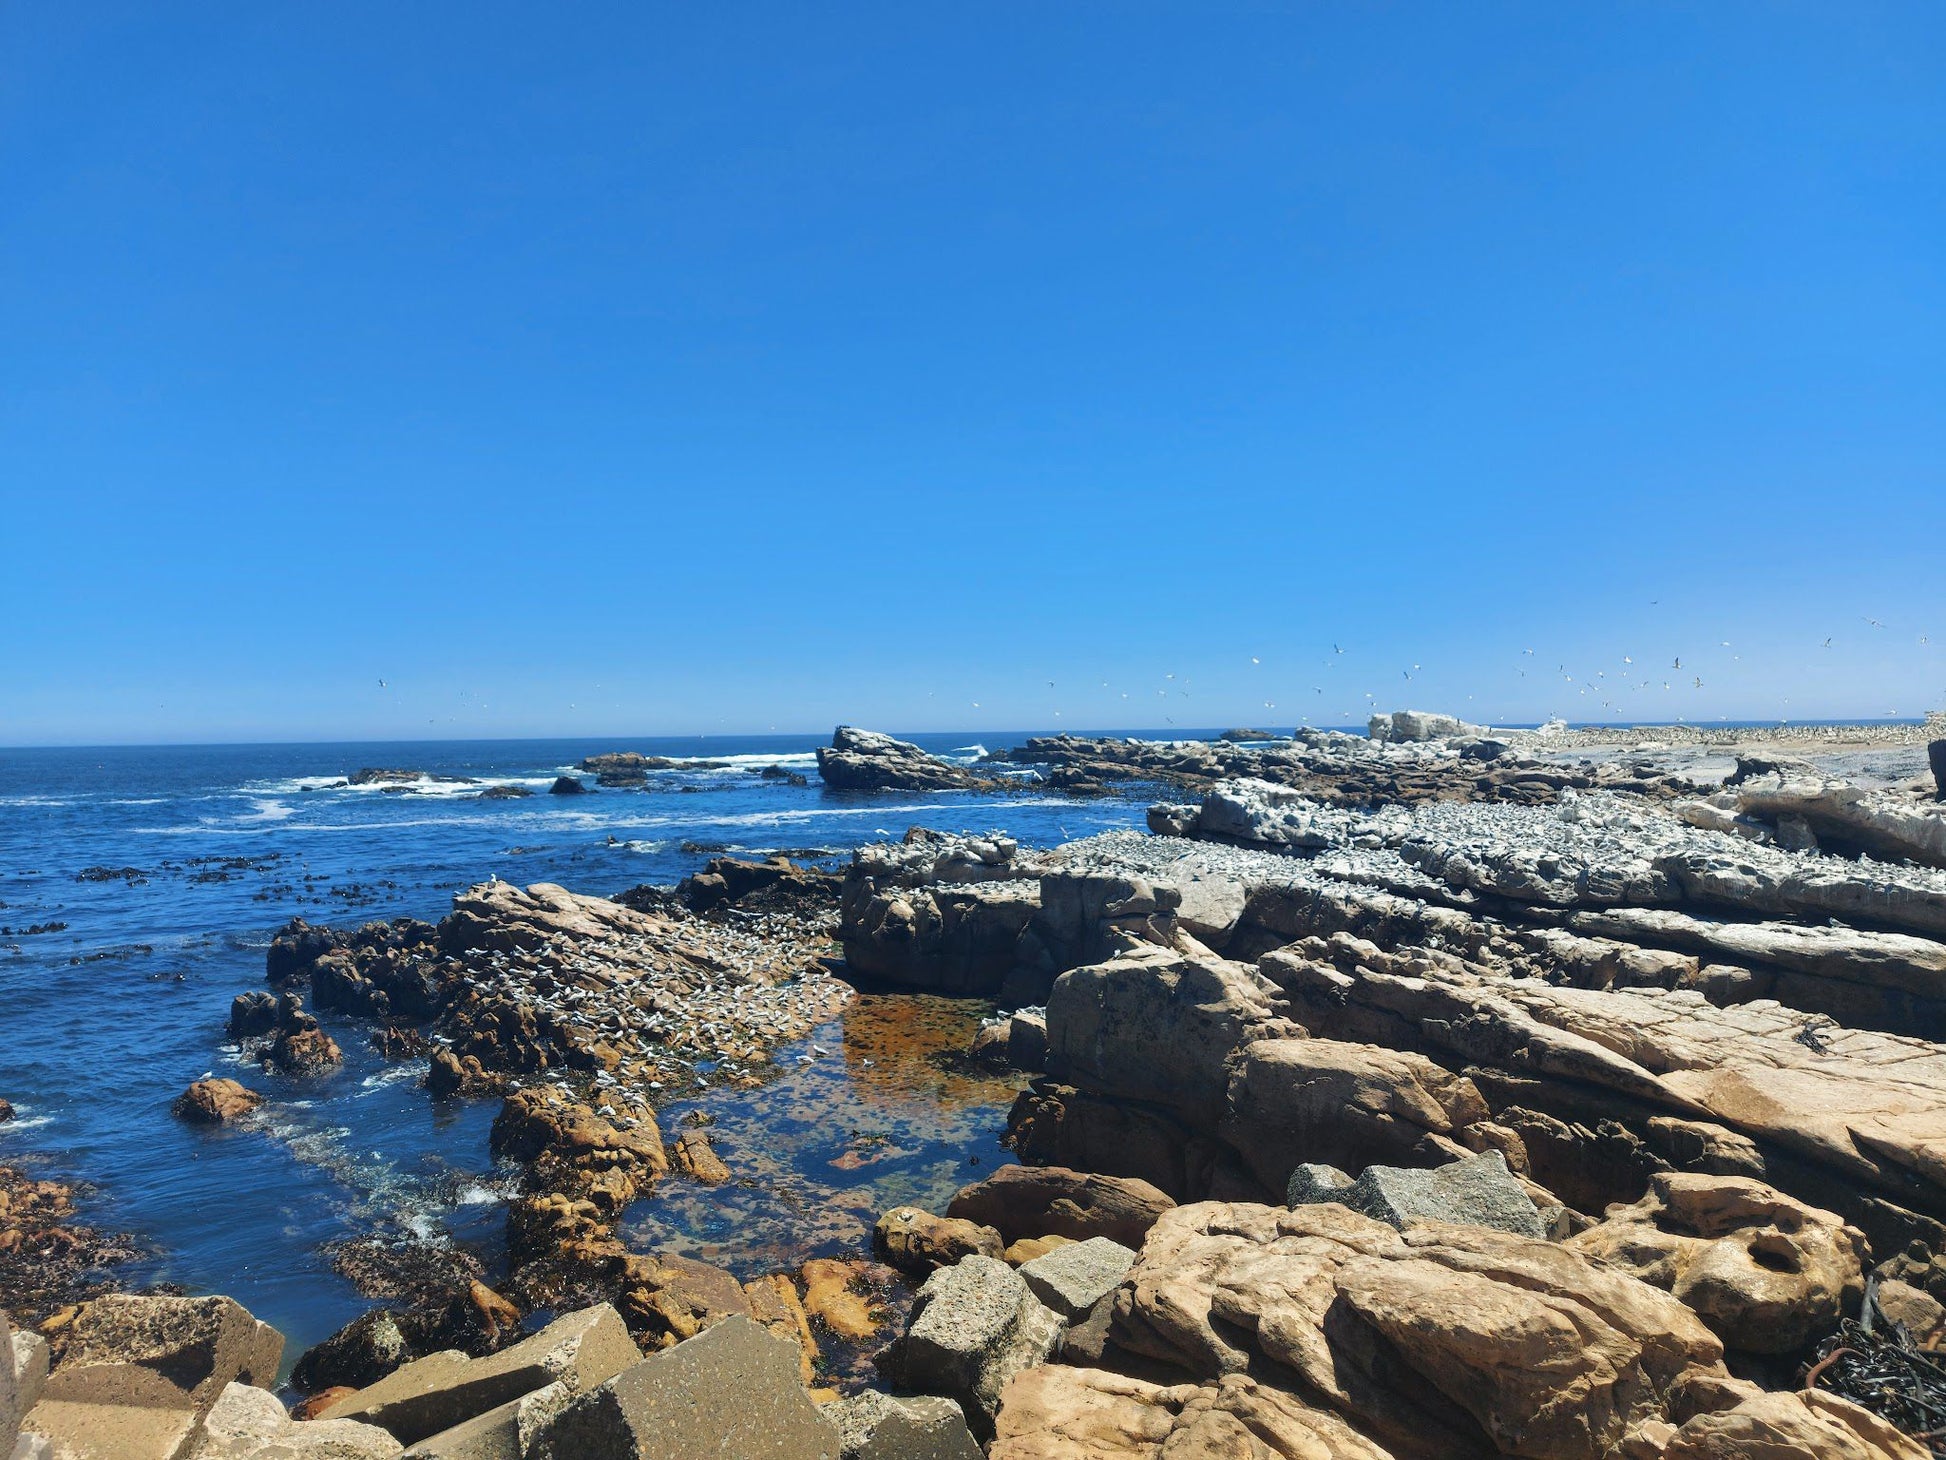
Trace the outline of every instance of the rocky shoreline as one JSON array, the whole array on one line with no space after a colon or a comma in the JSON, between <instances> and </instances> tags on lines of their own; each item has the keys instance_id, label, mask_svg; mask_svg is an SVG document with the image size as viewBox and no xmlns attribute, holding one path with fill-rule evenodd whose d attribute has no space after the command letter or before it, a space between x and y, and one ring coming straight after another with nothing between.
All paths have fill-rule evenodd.
<instances>
[{"instance_id":1,"label":"rocky shoreline","mask_svg":"<svg viewBox=\"0 0 1946 1460\"><path fill-rule=\"evenodd\" d=\"M909 835L858 849L841 876L783 861L715 860L679 888L590 899L547 884L467 888L443 921L284 928L266 957L267 992L237 999L230 1033L280 1071L326 1071L352 1018L390 1055L427 1059L430 1099L498 1099L491 1148L513 1170L504 1273L436 1264L298 1363L299 1420L265 1397L278 1369L259 1326L227 1300L93 1294L18 1341L0 1418L25 1427L20 1454L283 1457L755 1455L1440 1460L1444 1457L1911 1460L1946 1447L1946 1127L1946 787L1908 776L1853 782L1774 750L1778 740L1910 748L1912 739L1735 732L1743 753L1722 778L1658 761L1655 740L1560 729L1506 734L1409 711L1375 720L1370 734L1162 743L1056 737L1028 742L986 775L873 733L840 729L819 768L833 790L996 788L1021 774L1084 797L1119 783L1162 787L1149 828L1031 849L1006 836ZM1029 1078L1005 1120L1018 1165L969 1184L941 1210L888 1209L864 1253L747 1278L671 1253L631 1250L621 1218L665 1182L734 1182L705 1125L663 1128L674 1095L771 1079L775 1052L841 1007L855 984L995 1000L1004 1010L968 1051ZM255 1098L237 1081L207 1081L180 1096L186 1120L249 1121ZM598 775L645 771L607 756Z\"/></svg>"}]
</instances>

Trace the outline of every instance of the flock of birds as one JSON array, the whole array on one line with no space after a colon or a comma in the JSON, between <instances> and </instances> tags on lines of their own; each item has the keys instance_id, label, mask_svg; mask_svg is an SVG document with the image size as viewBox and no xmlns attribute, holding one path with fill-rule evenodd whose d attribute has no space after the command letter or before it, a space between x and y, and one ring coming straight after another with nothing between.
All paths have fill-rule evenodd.
<instances>
[{"instance_id":1,"label":"flock of birds","mask_svg":"<svg viewBox=\"0 0 1946 1460\"><path fill-rule=\"evenodd\" d=\"M1639 666L1634 655L1622 654L1619 665L1595 669L1592 675L1571 673L1567 660L1559 661L1553 674L1581 700L1590 699L1613 718L1642 714L1645 707L1625 705L1621 697L1646 692L1673 692L1686 688L1692 693L1707 687L1695 664L1686 669L1682 654L1673 655L1667 669L1653 673ZM1159 686L1153 687L1153 697L1171 705L1176 699L1193 700L1190 676L1166 671ZM1343 723L1352 723L1382 706L1377 690L1362 690L1362 706L1347 706L1338 711ZM1133 692L1138 703L1148 701L1146 691L1117 690L1109 680L1100 680L1100 689L1129 702ZM1332 671L1349 652L1343 644L1334 642L1320 667ZM1410 684L1424 668L1420 662L1399 669L1403 683ZM1862 621L1873 631L1886 632L1888 625L1878 618L1861 614ZM1830 654L1838 643L1837 634L1824 636L1819 651ZM1723 640L1715 647L1731 651L1728 663L1742 662L1731 641ZM1529 667L1523 662L1515 665L1517 680L1530 679ZM1055 722L1064 720L1064 710L1056 704L1048 708ZM1275 698L1261 700L1262 709L1274 712L1279 707ZM1325 684L1313 684L1311 693L1319 699L1326 698ZM1538 651L1531 647L1522 649L1522 662L1536 658ZM1919 633L1916 642L1920 648L1930 647L1930 635ZM487 710L485 702L477 700L469 707L475 714ZM1058 696L1061 685L1049 678L1045 688ZM1250 655L1249 665L1261 671L1262 656ZM983 701L976 699L967 701L973 711L984 711ZM378 690L390 691L390 680L377 678ZM1174 715L1164 712L1163 719L1169 725L1178 724ZM1882 713L1893 719L1901 712L1895 708ZM928 700L938 700L939 690L928 691ZM577 701L566 706L571 712L580 709ZM471 698L465 690L457 692L460 700ZM1940 689L1939 699L1946 702L1946 688ZM448 723L459 723L459 716L448 716ZM1790 699L1782 696L1780 705L1789 707ZM1224 702L1234 704L1230 694L1225 693ZM1679 713L1673 717L1679 724L1685 717ZM435 716L426 723L439 723ZM1532 678L1548 677L1538 672ZM1594 718L1586 713L1577 718Z\"/></svg>"}]
</instances>

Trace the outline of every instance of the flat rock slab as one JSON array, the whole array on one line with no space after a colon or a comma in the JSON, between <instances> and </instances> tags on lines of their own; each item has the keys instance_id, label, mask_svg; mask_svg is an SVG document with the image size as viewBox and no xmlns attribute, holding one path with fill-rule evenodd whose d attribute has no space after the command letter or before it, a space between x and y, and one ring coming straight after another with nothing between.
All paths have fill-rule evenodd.
<instances>
[{"instance_id":1,"label":"flat rock slab","mask_svg":"<svg viewBox=\"0 0 1946 1460\"><path fill-rule=\"evenodd\" d=\"M837 1424L841 1436L842 1460L982 1460L982 1451L972 1436L960 1407L950 1399L934 1396L894 1398L879 1391L868 1391L825 1407L823 1413Z\"/></svg>"},{"instance_id":2,"label":"flat rock slab","mask_svg":"<svg viewBox=\"0 0 1946 1460\"><path fill-rule=\"evenodd\" d=\"M123 1404L102 1404L43 1398L27 1416L26 1429L53 1442L54 1452L65 1460L175 1460L187 1453L197 1432L199 1415L190 1408Z\"/></svg>"},{"instance_id":3,"label":"flat rock slab","mask_svg":"<svg viewBox=\"0 0 1946 1460\"><path fill-rule=\"evenodd\" d=\"M692 1338L632 1366L568 1406L540 1435L532 1452L533 1460L812 1460L840 1460L841 1440L837 1424L820 1414L800 1382L797 1347L742 1316L733 1316Z\"/></svg>"},{"instance_id":4,"label":"flat rock slab","mask_svg":"<svg viewBox=\"0 0 1946 1460\"><path fill-rule=\"evenodd\" d=\"M603 1304L562 1317L527 1339L499 1353L475 1360L455 1351L437 1353L403 1367L385 1379L346 1398L324 1412L323 1420L354 1419L383 1427L405 1444L414 1444L558 1381L575 1394L586 1393L640 1360L640 1354L614 1307Z\"/></svg>"},{"instance_id":5,"label":"flat rock slab","mask_svg":"<svg viewBox=\"0 0 1946 1460\"><path fill-rule=\"evenodd\" d=\"M1072 1322L1116 1288L1135 1263L1136 1252L1103 1236L1065 1245L1020 1266L1018 1273L1036 1299L1063 1319Z\"/></svg>"}]
</instances>

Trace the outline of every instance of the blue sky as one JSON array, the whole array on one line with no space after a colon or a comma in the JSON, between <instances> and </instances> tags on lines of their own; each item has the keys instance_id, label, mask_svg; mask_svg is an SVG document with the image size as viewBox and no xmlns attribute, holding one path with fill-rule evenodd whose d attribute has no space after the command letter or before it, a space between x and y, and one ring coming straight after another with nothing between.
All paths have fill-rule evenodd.
<instances>
[{"instance_id":1,"label":"blue sky","mask_svg":"<svg viewBox=\"0 0 1946 1460\"><path fill-rule=\"evenodd\" d=\"M1036 5L53 5L0 8L0 743L769 730L1339 722L1407 704L1504 721L1916 714L1946 697L1946 13L1932 5L1115 4Z\"/></svg>"}]
</instances>

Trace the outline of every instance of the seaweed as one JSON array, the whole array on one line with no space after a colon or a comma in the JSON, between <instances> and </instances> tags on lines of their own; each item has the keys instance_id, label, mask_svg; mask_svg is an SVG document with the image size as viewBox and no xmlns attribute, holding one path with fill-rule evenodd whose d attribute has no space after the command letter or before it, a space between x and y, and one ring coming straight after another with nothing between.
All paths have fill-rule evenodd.
<instances>
[{"instance_id":1,"label":"seaweed","mask_svg":"<svg viewBox=\"0 0 1946 1460\"><path fill-rule=\"evenodd\" d=\"M1946 1460L1946 1355L1917 1344L1903 1326L1888 1319L1877 1304L1877 1279L1869 1282L1858 1319L1847 1319L1819 1345L1804 1375L1804 1388L1818 1388L1859 1404L1927 1446L1933 1455Z\"/></svg>"}]
</instances>

